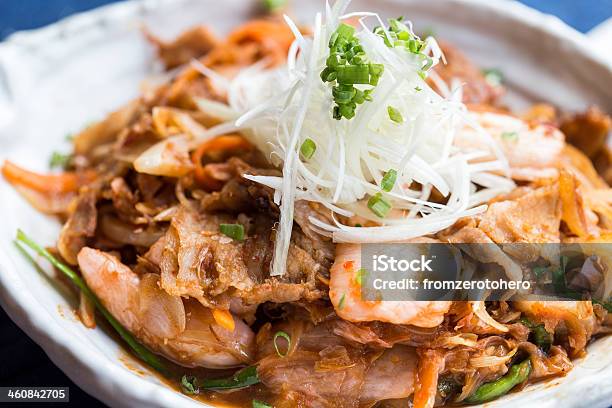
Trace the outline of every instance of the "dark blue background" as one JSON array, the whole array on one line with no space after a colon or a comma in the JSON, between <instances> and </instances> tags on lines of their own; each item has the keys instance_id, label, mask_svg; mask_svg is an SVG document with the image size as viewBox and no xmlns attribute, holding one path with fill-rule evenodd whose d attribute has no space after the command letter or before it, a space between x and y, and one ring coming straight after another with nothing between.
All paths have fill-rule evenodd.
<instances>
[{"instance_id":1,"label":"dark blue background","mask_svg":"<svg viewBox=\"0 0 612 408\"><path fill-rule=\"evenodd\" d=\"M102 404L81 391L59 370L52 364L41 349L37 346L11 322L0 308L0 382L1 386L70 386L70 406L80 406L94 407ZM119 0L0 0L0 40L15 31L34 28L46 25L76 12L83 11L102 5L118 1ZM585 32L612 16L612 0L523 0L524 3L542 11L556 15L578 30ZM46 404L47 408L56 404ZM57 406L66 407L66 403Z\"/></svg>"},{"instance_id":2,"label":"dark blue background","mask_svg":"<svg viewBox=\"0 0 612 408\"><path fill-rule=\"evenodd\" d=\"M0 40L15 31L43 26L76 12L87 10L98 6L119 1L117 0L0 0ZM556 15L578 30L585 32L612 16L612 0L521 0L525 4L548 13Z\"/></svg>"}]
</instances>

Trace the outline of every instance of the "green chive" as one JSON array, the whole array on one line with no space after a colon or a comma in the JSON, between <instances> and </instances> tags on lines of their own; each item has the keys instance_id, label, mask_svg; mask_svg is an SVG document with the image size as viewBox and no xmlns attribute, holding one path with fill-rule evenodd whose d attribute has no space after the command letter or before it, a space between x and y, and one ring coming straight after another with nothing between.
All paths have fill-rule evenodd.
<instances>
[{"instance_id":1,"label":"green chive","mask_svg":"<svg viewBox=\"0 0 612 408\"><path fill-rule=\"evenodd\" d=\"M343 294L340 299L340 300L338 304L338 309L341 310L343 308L345 300L345 294Z\"/></svg>"},{"instance_id":2,"label":"green chive","mask_svg":"<svg viewBox=\"0 0 612 408\"><path fill-rule=\"evenodd\" d=\"M263 2L264 6L267 11L272 12L282 9L286 4L286 0L263 0Z\"/></svg>"},{"instance_id":3,"label":"green chive","mask_svg":"<svg viewBox=\"0 0 612 408\"><path fill-rule=\"evenodd\" d=\"M503 132L501 136L503 140L513 141L518 139L518 135L517 132L511 131L513 132Z\"/></svg>"},{"instance_id":4,"label":"green chive","mask_svg":"<svg viewBox=\"0 0 612 408\"><path fill-rule=\"evenodd\" d=\"M399 124L403 123L404 120L402 115L400 111L394 107L392 106L388 106L387 110L389 116L392 121Z\"/></svg>"},{"instance_id":5,"label":"green chive","mask_svg":"<svg viewBox=\"0 0 612 408\"><path fill-rule=\"evenodd\" d=\"M367 205L370 210L376 215L381 218L384 218L392 208L391 204L383 197L381 193L377 193L369 199Z\"/></svg>"},{"instance_id":6,"label":"green chive","mask_svg":"<svg viewBox=\"0 0 612 408\"><path fill-rule=\"evenodd\" d=\"M390 192L393 188L396 182L397 176L397 171L393 169L391 169L387 171L382 179L381 184L381 189L386 192Z\"/></svg>"},{"instance_id":7,"label":"green chive","mask_svg":"<svg viewBox=\"0 0 612 408\"><path fill-rule=\"evenodd\" d=\"M32 240L22 231L18 229L16 240L17 245L24 245L30 248L40 256L46 259L56 268L69 278L94 305L97 309L106 319L113 328L137 355L146 363L158 371L167 374L168 370L165 364L154 354L136 340L136 338L118 322L114 316L106 309L80 276L68 266L60 261L52 255L45 249L37 244Z\"/></svg>"},{"instance_id":8,"label":"green chive","mask_svg":"<svg viewBox=\"0 0 612 408\"><path fill-rule=\"evenodd\" d=\"M72 156L69 154L63 154L56 151L54 151L51 156L49 163L49 168L54 168L58 167L64 169L66 169L68 165L70 162Z\"/></svg>"},{"instance_id":9,"label":"green chive","mask_svg":"<svg viewBox=\"0 0 612 408\"><path fill-rule=\"evenodd\" d=\"M252 408L272 408L272 406L264 402L256 400L253 400L252 403Z\"/></svg>"},{"instance_id":10,"label":"green chive","mask_svg":"<svg viewBox=\"0 0 612 408\"><path fill-rule=\"evenodd\" d=\"M275 347L277 354L281 357L286 357L289 352L291 345L291 339L289 335L285 332L283 331L280 331L276 332L273 338L274 347ZM282 354L279 350L278 344L277 343L277 339L280 337L284 338L287 342L287 350L285 354Z\"/></svg>"},{"instance_id":11,"label":"green chive","mask_svg":"<svg viewBox=\"0 0 612 408\"><path fill-rule=\"evenodd\" d=\"M421 92L422 90L422 88L418 86L417 86L414 88L416 92Z\"/></svg>"},{"instance_id":12,"label":"green chive","mask_svg":"<svg viewBox=\"0 0 612 408\"><path fill-rule=\"evenodd\" d=\"M244 229L243 225L239 224L220 224L220 232L225 235L237 241L241 241L244 240Z\"/></svg>"},{"instance_id":13,"label":"green chive","mask_svg":"<svg viewBox=\"0 0 612 408\"><path fill-rule=\"evenodd\" d=\"M300 148L300 152L302 156L305 160L312 158L316 150L316 145L315 143L312 139L308 138L306 139L305 139Z\"/></svg>"}]
</instances>

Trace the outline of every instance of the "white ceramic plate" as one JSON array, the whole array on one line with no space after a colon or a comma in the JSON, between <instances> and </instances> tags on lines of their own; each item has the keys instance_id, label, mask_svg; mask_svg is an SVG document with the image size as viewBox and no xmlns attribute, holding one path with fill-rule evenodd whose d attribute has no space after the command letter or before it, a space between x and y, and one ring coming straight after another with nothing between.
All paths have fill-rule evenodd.
<instances>
[{"instance_id":1,"label":"white ceramic plate","mask_svg":"<svg viewBox=\"0 0 612 408\"><path fill-rule=\"evenodd\" d=\"M26 167L45 171L51 150L68 148L64 135L78 130L92 120L100 118L137 94L140 81L156 70L151 47L144 40L138 28L144 23L163 36L171 37L192 24L207 23L223 33L248 17L253 9L253 2L237 0L214 1L210 0L146 0L116 4L70 18L43 29L15 35L0 45L0 160L8 157ZM519 109L531 101L549 101L565 109L582 109L593 103L612 113L612 68L590 50L584 37L550 16L546 16L513 2L492 0L378 1L355 0L351 8L355 10L377 10L386 16L404 15L416 22L417 29L433 28L438 36L454 42L482 67L501 67L511 91L507 102ZM82 388L111 406L152 407L203 406L164 386L124 352L103 330L87 330L71 316L74 301L61 286L38 273L17 251L12 243L17 228L23 229L41 243L53 244L59 232L60 223L36 212L4 182L0 181L0 294L2 306L24 331L45 349L50 358ZM612 336L590 345L588 357L576 362L576 366L567 377L536 385L492 403L487 406L606 407L612 403ZM323 1L295 1L295 14L301 22L310 23L314 11L323 7Z\"/></svg>"}]
</instances>

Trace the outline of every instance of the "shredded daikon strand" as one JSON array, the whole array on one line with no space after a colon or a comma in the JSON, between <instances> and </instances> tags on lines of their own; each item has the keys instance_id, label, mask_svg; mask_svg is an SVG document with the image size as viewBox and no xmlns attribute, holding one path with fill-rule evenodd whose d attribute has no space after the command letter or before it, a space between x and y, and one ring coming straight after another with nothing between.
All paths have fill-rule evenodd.
<instances>
[{"instance_id":1,"label":"shredded daikon strand","mask_svg":"<svg viewBox=\"0 0 612 408\"><path fill-rule=\"evenodd\" d=\"M312 90L316 85L315 81L318 77L317 65L322 33L321 14L317 13L315 21L315 30L310 48L309 63L307 69L300 109L297 114L288 147L285 153L283 169L283 179L281 195L281 211L279 224L275 242L275 250L272 261L271 276L283 275L285 271L292 229L295 197L297 162L299 158L297 151L298 140L300 139L302 126L307 112ZM307 52L307 45L304 40L304 51ZM285 16L286 22L291 20Z\"/></svg>"},{"instance_id":2,"label":"shredded daikon strand","mask_svg":"<svg viewBox=\"0 0 612 408\"><path fill-rule=\"evenodd\" d=\"M191 61L191 66L203 75L207 77L212 80L214 84L223 89L226 90L230 87L231 81L215 71L207 67L198 60L193 58Z\"/></svg>"},{"instance_id":3,"label":"shredded daikon strand","mask_svg":"<svg viewBox=\"0 0 612 408\"><path fill-rule=\"evenodd\" d=\"M504 356L488 356L474 357L469 360L471 366L475 368L494 367L499 365L506 364L517 352L518 348L513 348L509 353Z\"/></svg>"},{"instance_id":4,"label":"shredded daikon strand","mask_svg":"<svg viewBox=\"0 0 612 408\"><path fill-rule=\"evenodd\" d=\"M478 337L475 333L462 333L454 336L448 337L443 338L440 346L446 348L453 348L459 346L475 347L477 345Z\"/></svg>"},{"instance_id":5,"label":"shredded daikon strand","mask_svg":"<svg viewBox=\"0 0 612 408\"><path fill-rule=\"evenodd\" d=\"M492 327L504 333L509 331L508 327L498 322L490 316L485 307L485 301L473 301L469 304L471 304L472 310L477 317L482 321Z\"/></svg>"}]
</instances>

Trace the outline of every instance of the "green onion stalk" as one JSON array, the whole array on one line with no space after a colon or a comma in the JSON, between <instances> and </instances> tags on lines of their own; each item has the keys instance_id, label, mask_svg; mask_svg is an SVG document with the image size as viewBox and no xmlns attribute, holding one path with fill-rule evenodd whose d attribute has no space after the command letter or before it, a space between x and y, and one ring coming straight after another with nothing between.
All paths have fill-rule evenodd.
<instances>
[{"instance_id":1,"label":"green onion stalk","mask_svg":"<svg viewBox=\"0 0 612 408\"><path fill-rule=\"evenodd\" d=\"M198 394L202 390L215 390L220 391L225 390L245 388L256 384L260 382L257 372L257 367L253 365L240 370L230 377L226 378L212 379L200 379L194 376L184 375L181 380L181 385L185 393L190 394Z\"/></svg>"},{"instance_id":2,"label":"green onion stalk","mask_svg":"<svg viewBox=\"0 0 612 408\"><path fill-rule=\"evenodd\" d=\"M139 342L104 306L79 275L70 267L56 258L49 252L26 235L22 230L18 230L15 244L33 261L23 247L28 247L40 256L46 259L76 285L87 298L91 301L112 327L140 359L160 373L166 375L170 375L170 370L165 362ZM228 378L198 380L197 378L186 375L182 377L181 384L183 391L188 394L197 394L200 389L219 390L224 390L248 387L259 382L256 366L248 366Z\"/></svg>"},{"instance_id":3,"label":"green onion stalk","mask_svg":"<svg viewBox=\"0 0 612 408\"><path fill-rule=\"evenodd\" d=\"M120 336L139 357L143 361L158 371L164 374L168 374L169 370L166 364L144 346L138 342L132 334L119 323L116 319L102 304L95 294L89 288L81 277L67 265L60 261L45 249L36 243L25 234L22 230L18 230L16 240L17 245L25 245L47 260L73 282L90 301L95 305L96 309L100 312L113 328Z\"/></svg>"},{"instance_id":4,"label":"green onion stalk","mask_svg":"<svg viewBox=\"0 0 612 408\"><path fill-rule=\"evenodd\" d=\"M508 373L497 380L492 382L486 383L477 388L473 394L464 401L468 403L473 404L486 402L497 398L508 393L511 389L527 380L531 371L531 363L529 359L527 359L522 362L513 366L509 369Z\"/></svg>"}]
</instances>

